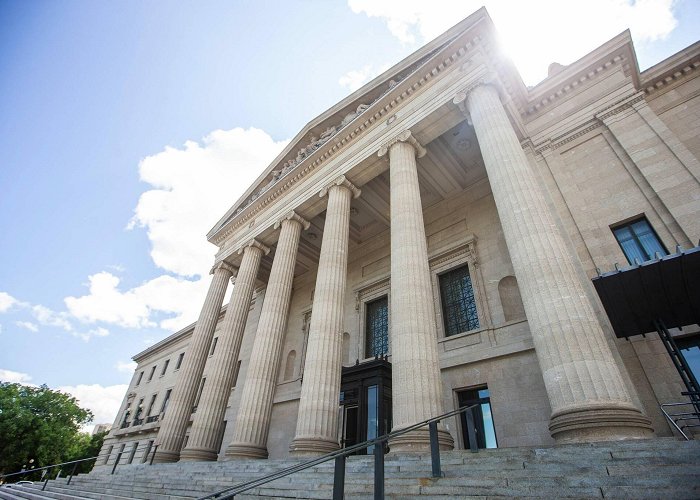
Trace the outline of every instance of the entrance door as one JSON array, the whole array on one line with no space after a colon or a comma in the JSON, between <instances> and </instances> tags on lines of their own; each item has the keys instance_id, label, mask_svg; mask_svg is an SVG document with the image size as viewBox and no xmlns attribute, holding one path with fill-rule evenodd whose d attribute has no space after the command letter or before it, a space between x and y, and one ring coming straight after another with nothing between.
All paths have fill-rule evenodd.
<instances>
[{"instance_id":1,"label":"entrance door","mask_svg":"<svg viewBox=\"0 0 700 500\"><path fill-rule=\"evenodd\" d=\"M488 448L497 448L497 444L494 424L491 409L489 392L486 387L461 391L457 393L459 407L478 405L473 410L474 420L474 428L477 444L477 448L481 449ZM462 412L460 416L462 430L464 449L470 449L468 426L466 412Z\"/></svg>"},{"instance_id":2,"label":"entrance door","mask_svg":"<svg viewBox=\"0 0 700 500\"><path fill-rule=\"evenodd\" d=\"M387 433L391 428L391 364L383 359L377 359L372 361L351 367L343 368L340 399L342 420L341 425L341 446L347 447ZM361 450L357 454L373 453L373 446L365 450Z\"/></svg>"}]
</instances>

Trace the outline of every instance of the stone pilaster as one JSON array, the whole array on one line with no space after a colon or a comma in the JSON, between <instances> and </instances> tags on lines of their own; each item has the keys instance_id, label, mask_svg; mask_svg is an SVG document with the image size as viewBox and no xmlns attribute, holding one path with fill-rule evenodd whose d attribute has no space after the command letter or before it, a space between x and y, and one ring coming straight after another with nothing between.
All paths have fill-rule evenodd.
<instances>
[{"instance_id":1,"label":"stone pilaster","mask_svg":"<svg viewBox=\"0 0 700 500\"><path fill-rule=\"evenodd\" d=\"M535 174L531 169L494 86L481 84L454 99L457 104L465 99L478 140L514 269L521 290L525 309L552 410L550 432L558 442L567 442L647 437L651 435L650 421L634 406L589 300L577 275L572 257L558 228Z\"/></svg>"},{"instance_id":2,"label":"stone pilaster","mask_svg":"<svg viewBox=\"0 0 700 500\"><path fill-rule=\"evenodd\" d=\"M266 458L268 453L266 446L270 422L275 385L277 378L282 346L287 320L296 258L301 231L310 227L308 222L295 213L291 213L275 225L281 229L276 250L249 363L235 425L234 435L226 451L226 457L243 458Z\"/></svg>"},{"instance_id":3,"label":"stone pilaster","mask_svg":"<svg viewBox=\"0 0 700 500\"><path fill-rule=\"evenodd\" d=\"M437 352L437 328L429 269L426 239L417 172L416 156L421 157L427 152L408 131L404 131L379 150L379 157L389 154L391 193L390 197L391 213L391 342L393 421L393 432L443 413L442 385ZM390 445L392 451L409 452L429 451L428 429L426 428L405 434L393 440ZM439 426L439 436L441 447L447 449L452 448L453 441L449 433Z\"/></svg>"},{"instance_id":4,"label":"stone pilaster","mask_svg":"<svg viewBox=\"0 0 700 500\"><path fill-rule=\"evenodd\" d=\"M291 453L299 455L321 455L339 448L338 437L338 410L342 365L343 308L346 284L350 211L351 198L359 196L360 191L342 175L333 183L321 191L320 197L328 196L328 203L314 296L314 300L305 361L304 376L298 414L296 434L290 448Z\"/></svg>"},{"instance_id":5,"label":"stone pilaster","mask_svg":"<svg viewBox=\"0 0 700 500\"><path fill-rule=\"evenodd\" d=\"M209 348L221 309L228 282L236 269L224 262L219 262L212 270L213 277L206 298L186 352L174 390L157 436L156 444L158 448L154 458L154 463L177 461L187 429L193 406L206 362Z\"/></svg>"},{"instance_id":6,"label":"stone pilaster","mask_svg":"<svg viewBox=\"0 0 700 500\"><path fill-rule=\"evenodd\" d=\"M260 262L263 255L269 253L269 248L252 239L238 252L243 254L242 260L224 319L214 358L210 361L211 367L208 373L207 383L203 389L191 428L187 446L181 451L180 461L195 460L216 460L218 453L218 441L221 435L226 406L230 395L235 369L239 354Z\"/></svg>"}]
</instances>

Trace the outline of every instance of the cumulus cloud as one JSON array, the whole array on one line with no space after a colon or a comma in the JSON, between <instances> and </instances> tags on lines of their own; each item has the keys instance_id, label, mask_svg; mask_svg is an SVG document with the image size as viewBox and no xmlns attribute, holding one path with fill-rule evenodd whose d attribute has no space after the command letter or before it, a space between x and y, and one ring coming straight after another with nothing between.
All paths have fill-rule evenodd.
<instances>
[{"instance_id":1,"label":"cumulus cloud","mask_svg":"<svg viewBox=\"0 0 700 500\"><path fill-rule=\"evenodd\" d=\"M20 302L9 294L5 292L0 292L0 313L4 313L14 306L20 304Z\"/></svg>"},{"instance_id":2,"label":"cumulus cloud","mask_svg":"<svg viewBox=\"0 0 700 500\"><path fill-rule=\"evenodd\" d=\"M5 369L0 369L0 381L12 383L18 383L26 385L31 385L30 382L33 378L28 374Z\"/></svg>"},{"instance_id":3,"label":"cumulus cloud","mask_svg":"<svg viewBox=\"0 0 700 500\"><path fill-rule=\"evenodd\" d=\"M102 386L98 384L91 385L64 386L58 387L58 390L68 393L75 397L81 407L91 410L94 415L93 423L112 423L118 413L122 400L129 385L123 384L108 386Z\"/></svg>"},{"instance_id":4,"label":"cumulus cloud","mask_svg":"<svg viewBox=\"0 0 700 500\"><path fill-rule=\"evenodd\" d=\"M558 0L533 0L529 2L515 2L508 0L465 0L457 3L452 0L388 0L379 2L372 0L349 0L348 3L353 12L383 19L391 33L403 43L409 44L425 42L439 35L458 21L485 5L499 32L502 44L519 69L526 83L533 84L545 77L548 64L554 61L568 64L629 27L636 43L646 43L665 38L678 25L673 10L674 0L589 0L585 2L562 2Z\"/></svg>"},{"instance_id":5,"label":"cumulus cloud","mask_svg":"<svg viewBox=\"0 0 700 500\"><path fill-rule=\"evenodd\" d=\"M69 332L73 332L73 327L68 319L68 314L64 312L56 312L42 305L34 305L31 309L34 317L41 325L48 326L57 327Z\"/></svg>"},{"instance_id":6,"label":"cumulus cloud","mask_svg":"<svg viewBox=\"0 0 700 500\"><path fill-rule=\"evenodd\" d=\"M15 325L21 328L26 329L33 332L38 332L38 326L35 324L31 322L27 321L17 321L16 320Z\"/></svg>"},{"instance_id":7,"label":"cumulus cloud","mask_svg":"<svg viewBox=\"0 0 700 500\"><path fill-rule=\"evenodd\" d=\"M138 363L132 362L118 361L115 366L117 370L118 371L124 373L131 374L136 370L137 364Z\"/></svg>"},{"instance_id":8,"label":"cumulus cloud","mask_svg":"<svg viewBox=\"0 0 700 500\"><path fill-rule=\"evenodd\" d=\"M146 228L151 245L151 256L155 264L161 268L182 276L193 276L206 274L212 264L216 248L207 242L205 236L208 231L279 152L287 142L276 142L264 131L253 128L246 129L237 128L230 130L216 130L204 138L201 144L193 141L187 141L182 149L166 147L164 151L145 158L139 165L141 179L155 188L142 193L129 228L138 226Z\"/></svg>"},{"instance_id":9,"label":"cumulus cloud","mask_svg":"<svg viewBox=\"0 0 700 500\"><path fill-rule=\"evenodd\" d=\"M338 82L342 87L346 87L351 93L358 89L364 84L387 69L388 69L389 65L385 65L378 68L372 65L365 65L364 67L358 70L351 70L339 78Z\"/></svg>"}]
</instances>

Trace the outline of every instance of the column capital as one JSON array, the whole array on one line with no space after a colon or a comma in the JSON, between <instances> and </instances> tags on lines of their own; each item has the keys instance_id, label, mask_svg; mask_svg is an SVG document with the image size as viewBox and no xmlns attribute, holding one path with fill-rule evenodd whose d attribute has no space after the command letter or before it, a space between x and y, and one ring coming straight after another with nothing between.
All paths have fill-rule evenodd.
<instances>
[{"instance_id":1,"label":"column capital","mask_svg":"<svg viewBox=\"0 0 700 500\"><path fill-rule=\"evenodd\" d=\"M353 198L359 197L362 191L352 183L343 175L341 175L322 189L319 193L319 197L323 198L328 195L329 190L334 186L341 186L346 188L350 190L352 194Z\"/></svg>"},{"instance_id":2,"label":"column capital","mask_svg":"<svg viewBox=\"0 0 700 500\"><path fill-rule=\"evenodd\" d=\"M382 144L379 149L378 154L380 158L387 155L392 146L398 143L407 143L414 147L416 153L416 157L419 158L423 157L427 152L425 148L419 143L410 130L406 129L399 133L391 139Z\"/></svg>"},{"instance_id":3,"label":"column capital","mask_svg":"<svg viewBox=\"0 0 700 500\"><path fill-rule=\"evenodd\" d=\"M230 264L223 261L218 262L214 264L214 265L211 269L209 274L214 274L217 270L222 269L228 272L233 275L237 272L237 268L234 266Z\"/></svg>"},{"instance_id":4,"label":"column capital","mask_svg":"<svg viewBox=\"0 0 700 500\"><path fill-rule=\"evenodd\" d=\"M293 210L292 210L275 223L274 230L280 228L282 224L285 220L289 220L298 222L302 227L305 230L309 229L311 223L299 215Z\"/></svg>"},{"instance_id":5,"label":"column capital","mask_svg":"<svg viewBox=\"0 0 700 500\"><path fill-rule=\"evenodd\" d=\"M463 113L469 115L468 104L468 97L475 89L486 86L490 86L494 88L501 94L501 92L495 75L491 73L487 73L469 83L463 90L457 92L452 100L453 104L457 105Z\"/></svg>"},{"instance_id":6,"label":"column capital","mask_svg":"<svg viewBox=\"0 0 700 500\"><path fill-rule=\"evenodd\" d=\"M240 247L238 251L237 250L238 255L242 255L249 248L256 248L262 251L263 254L266 255L270 253L270 248L267 246L261 243L257 240L253 238Z\"/></svg>"}]
</instances>

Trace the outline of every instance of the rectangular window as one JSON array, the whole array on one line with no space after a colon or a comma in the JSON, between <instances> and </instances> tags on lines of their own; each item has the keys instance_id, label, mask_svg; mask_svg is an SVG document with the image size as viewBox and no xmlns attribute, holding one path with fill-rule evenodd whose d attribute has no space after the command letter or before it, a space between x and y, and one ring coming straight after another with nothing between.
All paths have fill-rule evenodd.
<instances>
[{"instance_id":1,"label":"rectangular window","mask_svg":"<svg viewBox=\"0 0 700 500\"><path fill-rule=\"evenodd\" d=\"M161 376L164 376L167 370L169 363L170 359L166 360L161 373Z\"/></svg>"},{"instance_id":2,"label":"rectangular window","mask_svg":"<svg viewBox=\"0 0 700 500\"><path fill-rule=\"evenodd\" d=\"M199 404L200 400L206 380L206 377L203 377L200 383L200 384L197 395L192 412L195 413Z\"/></svg>"},{"instance_id":3,"label":"rectangular window","mask_svg":"<svg viewBox=\"0 0 700 500\"><path fill-rule=\"evenodd\" d=\"M151 370L147 381L150 382L152 379L156 370L157 365L154 365Z\"/></svg>"},{"instance_id":4,"label":"rectangular window","mask_svg":"<svg viewBox=\"0 0 700 500\"><path fill-rule=\"evenodd\" d=\"M141 463L143 463L147 462L154 443L154 440L149 440L147 444L146 448L142 457Z\"/></svg>"},{"instance_id":5,"label":"rectangular window","mask_svg":"<svg viewBox=\"0 0 700 500\"><path fill-rule=\"evenodd\" d=\"M157 397L157 394L153 394L151 399L146 413L146 417L150 416L154 405L156 401Z\"/></svg>"},{"instance_id":6,"label":"rectangular window","mask_svg":"<svg viewBox=\"0 0 700 500\"><path fill-rule=\"evenodd\" d=\"M144 373L142 370L138 376L137 381L135 385L137 386L141 383Z\"/></svg>"},{"instance_id":7,"label":"rectangular window","mask_svg":"<svg viewBox=\"0 0 700 500\"><path fill-rule=\"evenodd\" d=\"M218 341L218 337L214 337L212 341L212 342L209 355L211 356L214 355L216 347Z\"/></svg>"},{"instance_id":8,"label":"rectangular window","mask_svg":"<svg viewBox=\"0 0 700 500\"><path fill-rule=\"evenodd\" d=\"M454 335L479 328L479 324L473 288L467 265L463 265L438 276L444 327L446 336Z\"/></svg>"},{"instance_id":9,"label":"rectangular window","mask_svg":"<svg viewBox=\"0 0 700 500\"><path fill-rule=\"evenodd\" d=\"M126 463L130 464L132 463L137 450L137 448L139 443L138 442L134 442L129 455L128 462Z\"/></svg>"},{"instance_id":10,"label":"rectangular window","mask_svg":"<svg viewBox=\"0 0 700 500\"><path fill-rule=\"evenodd\" d=\"M179 354L175 368L175 370L176 370L180 369L185 353L183 352Z\"/></svg>"},{"instance_id":11,"label":"rectangular window","mask_svg":"<svg viewBox=\"0 0 700 500\"><path fill-rule=\"evenodd\" d=\"M467 406L478 405L472 410L473 420L473 429L477 444L477 448L481 449L488 448L497 448L497 444L494 423L491 408L489 391L487 387L473 389L457 392L459 408ZM470 449L470 445L468 423L466 412L462 412L460 416L462 427L464 449Z\"/></svg>"},{"instance_id":12,"label":"rectangular window","mask_svg":"<svg viewBox=\"0 0 700 500\"><path fill-rule=\"evenodd\" d=\"M168 389L166 392L162 405L160 413L165 414L169 401L172 390L173 389Z\"/></svg>"},{"instance_id":13,"label":"rectangular window","mask_svg":"<svg viewBox=\"0 0 700 500\"><path fill-rule=\"evenodd\" d=\"M385 355L388 351L388 299L386 295L380 298L367 303L365 306L366 314L365 330L366 338L366 357L373 357Z\"/></svg>"},{"instance_id":14,"label":"rectangular window","mask_svg":"<svg viewBox=\"0 0 700 500\"><path fill-rule=\"evenodd\" d=\"M133 424L134 426L143 424L142 418L143 408L143 404L144 398L141 398L138 403L136 408L136 412L133 420Z\"/></svg>"},{"instance_id":15,"label":"rectangular window","mask_svg":"<svg viewBox=\"0 0 700 500\"><path fill-rule=\"evenodd\" d=\"M239 375L241 364L241 360L238 360L235 370L232 387L236 388L237 380Z\"/></svg>"},{"instance_id":16,"label":"rectangular window","mask_svg":"<svg viewBox=\"0 0 700 500\"><path fill-rule=\"evenodd\" d=\"M663 256L669 254L646 218L641 218L623 225L611 228L615 237L623 251L629 263L634 265L637 260L640 263L654 259L657 252Z\"/></svg>"}]
</instances>

